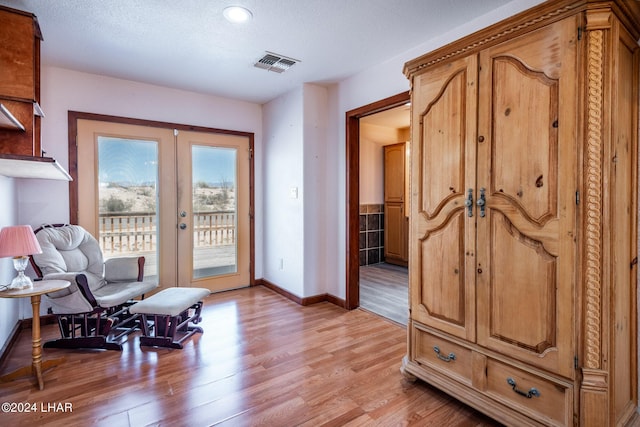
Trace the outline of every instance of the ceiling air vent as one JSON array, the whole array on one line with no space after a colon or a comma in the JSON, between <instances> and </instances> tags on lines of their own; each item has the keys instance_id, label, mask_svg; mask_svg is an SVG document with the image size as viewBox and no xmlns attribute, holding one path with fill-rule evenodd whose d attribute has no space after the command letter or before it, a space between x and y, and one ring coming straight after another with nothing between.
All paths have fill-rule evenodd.
<instances>
[{"instance_id":1,"label":"ceiling air vent","mask_svg":"<svg viewBox=\"0 0 640 427\"><path fill-rule=\"evenodd\" d=\"M254 64L255 67L279 73L281 73L287 70L298 62L301 62L295 59L286 57L281 55L268 52Z\"/></svg>"}]
</instances>

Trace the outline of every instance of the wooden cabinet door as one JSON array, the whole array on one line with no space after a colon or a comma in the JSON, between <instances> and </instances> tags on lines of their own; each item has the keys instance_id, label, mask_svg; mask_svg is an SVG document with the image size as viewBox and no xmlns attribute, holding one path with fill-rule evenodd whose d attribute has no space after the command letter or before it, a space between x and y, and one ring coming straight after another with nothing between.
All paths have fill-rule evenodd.
<instances>
[{"instance_id":1,"label":"wooden cabinet door","mask_svg":"<svg viewBox=\"0 0 640 427\"><path fill-rule=\"evenodd\" d=\"M477 57L476 55L430 69L428 73L417 75L413 79L411 173L411 218L409 238L410 262L410 283L411 317L417 321L471 341L475 340L475 217L469 217L465 203L469 186L474 185L476 173L475 145L476 133Z\"/></svg>"},{"instance_id":2,"label":"wooden cabinet door","mask_svg":"<svg viewBox=\"0 0 640 427\"><path fill-rule=\"evenodd\" d=\"M408 261L407 220L404 201L405 197L405 143L389 145L384 147L384 242L384 254L386 262L406 266Z\"/></svg>"},{"instance_id":3,"label":"wooden cabinet door","mask_svg":"<svg viewBox=\"0 0 640 427\"><path fill-rule=\"evenodd\" d=\"M35 42L34 21L33 17L23 13L0 9L0 97L15 98L31 101L35 100L35 85L34 76L36 72L34 59L35 55Z\"/></svg>"},{"instance_id":4,"label":"wooden cabinet door","mask_svg":"<svg viewBox=\"0 0 640 427\"><path fill-rule=\"evenodd\" d=\"M573 359L575 354L574 301L576 254L577 131L577 18L571 17L524 36L482 51L479 57L478 175L477 189L484 188L486 203L485 217L477 216L477 253L476 260L478 309L477 342L481 345L567 377L573 376Z\"/></svg>"},{"instance_id":5,"label":"wooden cabinet door","mask_svg":"<svg viewBox=\"0 0 640 427\"><path fill-rule=\"evenodd\" d=\"M401 143L384 146L384 198L385 202L404 202L405 188L405 143Z\"/></svg>"},{"instance_id":6,"label":"wooden cabinet door","mask_svg":"<svg viewBox=\"0 0 640 427\"><path fill-rule=\"evenodd\" d=\"M384 228L385 232L384 251L385 261L393 264L406 265L407 251L406 226L406 218L403 203L387 202L384 209Z\"/></svg>"}]
</instances>

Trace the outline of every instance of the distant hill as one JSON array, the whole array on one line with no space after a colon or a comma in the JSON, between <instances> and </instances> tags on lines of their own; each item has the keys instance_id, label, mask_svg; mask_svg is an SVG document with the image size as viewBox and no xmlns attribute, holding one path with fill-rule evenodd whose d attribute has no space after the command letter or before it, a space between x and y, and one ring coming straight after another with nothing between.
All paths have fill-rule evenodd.
<instances>
[{"instance_id":1,"label":"distant hill","mask_svg":"<svg viewBox=\"0 0 640 427\"><path fill-rule=\"evenodd\" d=\"M135 184L118 182L107 185L99 188L99 199L100 213L154 212L156 211L156 197L154 185L148 184ZM201 184L195 190L195 206L200 211L219 211L234 210L235 204L235 188L229 188L227 184ZM226 190L222 185L227 185Z\"/></svg>"}]
</instances>

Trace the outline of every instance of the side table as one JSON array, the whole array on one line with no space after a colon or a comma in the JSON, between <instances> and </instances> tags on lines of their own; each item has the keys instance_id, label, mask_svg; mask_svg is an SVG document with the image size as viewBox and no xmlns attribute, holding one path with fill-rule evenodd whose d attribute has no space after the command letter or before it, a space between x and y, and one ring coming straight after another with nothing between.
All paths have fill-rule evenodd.
<instances>
[{"instance_id":1,"label":"side table","mask_svg":"<svg viewBox=\"0 0 640 427\"><path fill-rule=\"evenodd\" d=\"M6 375L0 376L0 381L5 382L11 381L17 378L34 374L37 378L40 391L44 389L44 384L42 376L42 372L60 364L63 359L53 359L42 362L42 354L40 324L40 307L41 297L43 294L55 292L66 288L70 286L70 282L63 280L44 280L34 282L33 288L17 290L8 290L0 292L0 298L17 298L30 297L32 306L33 317L32 322L32 362L31 366L22 367Z\"/></svg>"}]
</instances>

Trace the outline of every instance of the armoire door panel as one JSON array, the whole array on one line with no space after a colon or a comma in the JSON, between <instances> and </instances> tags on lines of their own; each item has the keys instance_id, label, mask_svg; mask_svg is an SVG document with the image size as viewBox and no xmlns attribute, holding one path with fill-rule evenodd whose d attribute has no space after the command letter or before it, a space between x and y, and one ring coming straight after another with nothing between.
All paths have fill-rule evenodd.
<instances>
[{"instance_id":1,"label":"armoire door panel","mask_svg":"<svg viewBox=\"0 0 640 427\"><path fill-rule=\"evenodd\" d=\"M491 164L501 165L491 174L490 193L503 195L525 212L532 220L541 225L547 220L557 216L557 178L558 98L558 80L550 78L541 72L528 69L517 58L500 56L492 59L493 82L491 156ZM526 126L519 125L527 122Z\"/></svg>"},{"instance_id":2,"label":"armoire door panel","mask_svg":"<svg viewBox=\"0 0 640 427\"><path fill-rule=\"evenodd\" d=\"M475 279L474 266L475 238L474 217L469 217L465 203L470 186L475 182L476 167L475 156L477 85L477 56L471 56L436 68L428 74L417 76L414 84L420 87L419 94L412 102L412 155L411 226L409 237L410 258L415 264L410 275L412 294L412 313L416 320L468 340L475 340Z\"/></svg>"},{"instance_id":3,"label":"armoire door panel","mask_svg":"<svg viewBox=\"0 0 640 427\"><path fill-rule=\"evenodd\" d=\"M477 93L476 89L477 61L474 56L443 68L436 78L436 85L430 74L428 79L419 79L422 95L415 110L419 114L414 119L420 132L418 138L414 138L420 149L419 170L421 174L419 193L419 209L431 219L447 203L462 203L475 170L475 165L469 156L475 154L470 152L474 144L475 114L466 114L475 108Z\"/></svg>"},{"instance_id":4,"label":"armoire door panel","mask_svg":"<svg viewBox=\"0 0 640 427\"><path fill-rule=\"evenodd\" d=\"M615 271L614 276L620 278L621 290L614 293L615 332L613 338L615 343L613 349L615 362L612 382L616 384L615 405L617 413L621 413L637 393L632 380L635 376L634 367L636 363L637 352L632 343L637 340L635 283L636 284L636 268L630 268L628 263L620 260L629 259L629 254L635 251L637 231L637 219L629 215L634 209L637 191L635 187L637 180L637 157L631 154L638 136L633 134L633 127L629 125L637 120L633 108L624 108L634 102L634 81L638 85L638 72L635 78L617 78L617 102L615 118L616 122L615 131L617 135L613 149L615 157L615 167L609 181L615 184L616 191L611 191L612 221L618 228L611 237L613 243L611 251L613 259L621 261L613 263L612 267ZM618 62L621 70L634 70L634 59L640 55L636 41L624 32L620 32L622 42L617 51Z\"/></svg>"},{"instance_id":5,"label":"armoire door panel","mask_svg":"<svg viewBox=\"0 0 640 427\"><path fill-rule=\"evenodd\" d=\"M480 53L478 134L485 138L478 146L478 187L486 187L486 216L477 218L477 343L531 364L568 377L574 376L573 359L576 353L573 322L575 314L572 310L574 298L577 217L576 212L577 166L577 125L575 111L577 98L576 19L572 17L526 35L487 49Z\"/></svg>"},{"instance_id":6,"label":"armoire door panel","mask_svg":"<svg viewBox=\"0 0 640 427\"><path fill-rule=\"evenodd\" d=\"M491 265L487 272L492 275L489 280L491 309L488 336L492 339L508 342L527 351L540 355L556 346L556 305L555 290L557 286L557 257L546 251L541 243L522 234L503 216L496 212L492 212L491 217L486 219L491 223Z\"/></svg>"},{"instance_id":7,"label":"armoire door panel","mask_svg":"<svg viewBox=\"0 0 640 427\"><path fill-rule=\"evenodd\" d=\"M418 264L420 265L420 275L419 280L422 286L412 288L420 294L412 296L412 311L415 319L426 325L432 326L456 336L467 339L473 338L474 332L474 295L473 288L467 285L473 282L473 262L469 263L466 249L468 245L465 241L466 215L462 209L458 209L442 226L436 229L426 231L424 236L420 241Z\"/></svg>"},{"instance_id":8,"label":"armoire door panel","mask_svg":"<svg viewBox=\"0 0 640 427\"><path fill-rule=\"evenodd\" d=\"M521 205L514 204L511 199L500 193L490 195L491 203L490 208L486 209L487 219L492 212L498 212L506 218L512 225L516 229L523 235L530 239L537 241L543 246L544 250L555 256L559 255L560 251L560 242L558 238L559 229L561 222L558 216L546 220L544 224L540 224L534 219L523 209ZM483 217L479 225L482 226L485 221Z\"/></svg>"}]
</instances>

